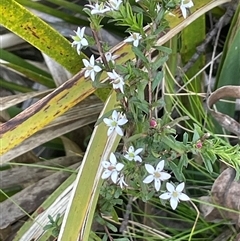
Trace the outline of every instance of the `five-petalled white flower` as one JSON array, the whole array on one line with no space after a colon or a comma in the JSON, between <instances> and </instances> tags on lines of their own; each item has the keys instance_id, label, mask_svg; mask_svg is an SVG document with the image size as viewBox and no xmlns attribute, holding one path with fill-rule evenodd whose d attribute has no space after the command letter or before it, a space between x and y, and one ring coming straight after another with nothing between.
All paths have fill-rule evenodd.
<instances>
[{"instance_id":1,"label":"five-petalled white flower","mask_svg":"<svg viewBox=\"0 0 240 241\"><path fill-rule=\"evenodd\" d=\"M157 165L156 170L152 165L148 164L145 164L145 167L147 171L150 175L147 176L142 182L147 184L152 182L153 180L156 191L159 191L161 187L161 181L163 181L168 180L171 176L171 175L167 173L162 171L164 167L164 160L161 160Z\"/></svg>"},{"instance_id":2,"label":"five-petalled white flower","mask_svg":"<svg viewBox=\"0 0 240 241\"><path fill-rule=\"evenodd\" d=\"M115 110L112 113L112 119L106 118L103 119L104 122L109 128L107 132L107 135L109 136L113 133L114 129L120 136L123 136L123 132L121 128L118 126L121 126L127 123L128 121L125 117L120 114L122 113L120 113Z\"/></svg>"},{"instance_id":3,"label":"five-petalled white flower","mask_svg":"<svg viewBox=\"0 0 240 241\"><path fill-rule=\"evenodd\" d=\"M128 185L124 180L124 176L122 173L121 175L117 182L119 184L117 185L121 185L120 186L123 190L124 186L128 186Z\"/></svg>"},{"instance_id":4,"label":"five-petalled white flower","mask_svg":"<svg viewBox=\"0 0 240 241\"><path fill-rule=\"evenodd\" d=\"M76 45L77 47L77 51L79 55L82 48L83 47L88 46L88 42L86 38L84 38L85 27L82 28L82 30L79 26L77 30L78 31L74 31L76 34L76 36L71 36L74 41L71 43L72 47Z\"/></svg>"},{"instance_id":5,"label":"five-petalled white flower","mask_svg":"<svg viewBox=\"0 0 240 241\"><path fill-rule=\"evenodd\" d=\"M114 55L113 56L111 52L107 52L104 54L107 61L108 62L112 62L114 65L115 61L115 59L119 56Z\"/></svg>"},{"instance_id":6,"label":"five-petalled white flower","mask_svg":"<svg viewBox=\"0 0 240 241\"><path fill-rule=\"evenodd\" d=\"M167 182L166 187L168 192L165 193L160 195L159 198L165 200L170 199L170 204L173 210L175 210L177 206L180 201L189 201L190 199L186 194L182 193L182 192L184 188L185 184L184 182L179 184L176 188L170 183Z\"/></svg>"},{"instance_id":7,"label":"five-petalled white flower","mask_svg":"<svg viewBox=\"0 0 240 241\"><path fill-rule=\"evenodd\" d=\"M138 47L139 43L142 38L142 36L138 33L130 33L130 35L126 40L125 38L124 42L133 42L133 46Z\"/></svg>"},{"instance_id":8,"label":"five-petalled white flower","mask_svg":"<svg viewBox=\"0 0 240 241\"><path fill-rule=\"evenodd\" d=\"M186 18L187 16L187 8L190 8L194 6L193 2L191 1L193 0L181 0L180 8L182 12L183 17Z\"/></svg>"},{"instance_id":9,"label":"five-petalled white flower","mask_svg":"<svg viewBox=\"0 0 240 241\"><path fill-rule=\"evenodd\" d=\"M100 5L97 1L97 3L94 4L96 5L89 5L91 4L84 5L90 7L92 9L91 12L92 15L97 14L102 14L111 10L108 6L105 5L105 3L101 2Z\"/></svg>"},{"instance_id":10,"label":"five-petalled white flower","mask_svg":"<svg viewBox=\"0 0 240 241\"><path fill-rule=\"evenodd\" d=\"M108 0L107 4L108 4L111 10L113 10L118 11L120 7L121 3L122 5L122 0Z\"/></svg>"},{"instance_id":11,"label":"five-petalled white flower","mask_svg":"<svg viewBox=\"0 0 240 241\"><path fill-rule=\"evenodd\" d=\"M90 76L91 80L94 81L95 79L96 72L97 73L99 72L103 69L97 65L95 65L95 59L93 55L90 57L90 61L89 61L85 59L82 60L84 65L86 68L84 75L85 77L86 78Z\"/></svg>"},{"instance_id":12,"label":"five-petalled white flower","mask_svg":"<svg viewBox=\"0 0 240 241\"><path fill-rule=\"evenodd\" d=\"M128 153L123 156L130 161L134 160L135 162L140 161L138 162L142 162L142 159L138 154L143 151L143 148L139 148L135 151L133 146L130 146L127 152Z\"/></svg>"},{"instance_id":13,"label":"five-petalled white flower","mask_svg":"<svg viewBox=\"0 0 240 241\"><path fill-rule=\"evenodd\" d=\"M102 174L102 179L106 179L110 177L113 182L113 183L117 183L119 172L123 169L124 165L125 164L119 163L118 163L115 155L113 154L115 153L111 153L110 156L109 161L104 161L103 160L102 165L104 169L104 170Z\"/></svg>"},{"instance_id":14,"label":"five-petalled white flower","mask_svg":"<svg viewBox=\"0 0 240 241\"><path fill-rule=\"evenodd\" d=\"M115 70L111 71L113 72L107 72L108 75L111 80L111 82L109 83L113 84L113 89L120 89L123 94L124 92L123 87L125 83L124 82L123 77L118 74L117 74Z\"/></svg>"}]
</instances>

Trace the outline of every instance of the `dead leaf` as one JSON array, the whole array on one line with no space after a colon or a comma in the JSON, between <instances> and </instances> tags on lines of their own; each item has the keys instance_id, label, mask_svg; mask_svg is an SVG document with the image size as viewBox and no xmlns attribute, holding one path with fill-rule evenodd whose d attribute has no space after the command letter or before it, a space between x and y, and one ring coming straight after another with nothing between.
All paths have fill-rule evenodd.
<instances>
[{"instance_id":1,"label":"dead leaf","mask_svg":"<svg viewBox=\"0 0 240 241\"><path fill-rule=\"evenodd\" d=\"M219 124L227 130L237 135L238 136L240 136L240 123L239 123L229 116L216 111L212 109L212 107L216 102L222 98L231 97L236 99L240 98L240 86L235 86L227 85L229 86L224 86L220 88L213 92L207 100L207 105L208 111L210 111L212 115L219 123Z\"/></svg>"},{"instance_id":2,"label":"dead leaf","mask_svg":"<svg viewBox=\"0 0 240 241\"><path fill-rule=\"evenodd\" d=\"M203 201L229 209L234 211L228 211L204 204L200 205L200 208L204 216L207 221L215 221L226 219L230 220L234 223L240 227L240 181L235 180L236 172L234 169L229 167L221 173L219 177L215 181L212 187L211 192L211 196L200 197ZM239 213L236 212L239 211Z\"/></svg>"}]
</instances>

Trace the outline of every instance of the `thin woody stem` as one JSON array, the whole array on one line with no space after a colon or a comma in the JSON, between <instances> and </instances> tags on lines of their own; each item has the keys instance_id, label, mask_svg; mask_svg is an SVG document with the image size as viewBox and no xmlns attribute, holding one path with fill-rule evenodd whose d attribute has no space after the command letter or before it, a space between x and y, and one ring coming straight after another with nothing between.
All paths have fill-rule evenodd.
<instances>
[{"instance_id":1,"label":"thin woody stem","mask_svg":"<svg viewBox=\"0 0 240 241\"><path fill-rule=\"evenodd\" d=\"M108 63L103 50L102 45L100 41L100 36L99 38L98 32L92 29L93 36L96 42L97 47L101 58L106 69L106 70L110 71L111 70Z\"/></svg>"}]
</instances>

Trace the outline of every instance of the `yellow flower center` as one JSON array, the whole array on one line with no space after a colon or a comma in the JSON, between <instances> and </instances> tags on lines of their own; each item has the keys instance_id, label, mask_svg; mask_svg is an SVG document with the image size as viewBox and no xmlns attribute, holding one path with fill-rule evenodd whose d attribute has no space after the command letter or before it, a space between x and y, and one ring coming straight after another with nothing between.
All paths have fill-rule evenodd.
<instances>
[{"instance_id":1,"label":"yellow flower center","mask_svg":"<svg viewBox=\"0 0 240 241\"><path fill-rule=\"evenodd\" d=\"M162 175L158 172L154 172L154 177L159 179L161 176Z\"/></svg>"},{"instance_id":2,"label":"yellow flower center","mask_svg":"<svg viewBox=\"0 0 240 241\"><path fill-rule=\"evenodd\" d=\"M172 196L175 198L179 197L177 196L179 195L177 191L173 191Z\"/></svg>"},{"instance_id":3,"label":"yellow flower center","mask_svg":"<svg viewBox=\"0 0 240 241\"><path fill-rule=\"evenodd\" d=\"M115 166L109 166L108 169L110 171L114 170L115 168Z\"/></svg>"},{"instance_id":4,"label":"yellow flower center","mask_svg":"<svg viewBox=\"0 0 240 241\"><path fill-rule=\"evenodd\" d=\"M120 82L120 79L118 77L116 80L115 78L112 82L112 83L117 84L121 83Z\"/></svg>"}]
</instances>

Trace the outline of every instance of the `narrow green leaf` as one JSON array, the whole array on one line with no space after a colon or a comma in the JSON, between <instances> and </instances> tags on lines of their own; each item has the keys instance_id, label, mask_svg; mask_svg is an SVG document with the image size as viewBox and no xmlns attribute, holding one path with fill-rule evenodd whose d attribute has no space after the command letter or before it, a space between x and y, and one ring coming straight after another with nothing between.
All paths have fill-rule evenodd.
<instances>
[{"instance_id":1,"label":"narrow green leaf","mask_svg":"<svg viewBox=\"0 0 240 241\"><path fill-rule=\"evenodd\" d=\"M15 90L13 91L18 91L24 93L31 92L34 90L28 87L24 86L11 82L7 81L3 79L0 79L0 84L1 88L4 88L12 91Z\"/></svg>"},{"instance_id":2,"label":"narrow green leaf","mask_svg":"<svg viewBox=\"0 0 240 241\"><path fill-rule=\"evenodd\" d=\"M148 62L147 58L143 55L142 51L139 50L139 48L133 46L132 49L133 51L139 59L141 59L144 63L148 63Z\"/></svg>"}]
</instances>

